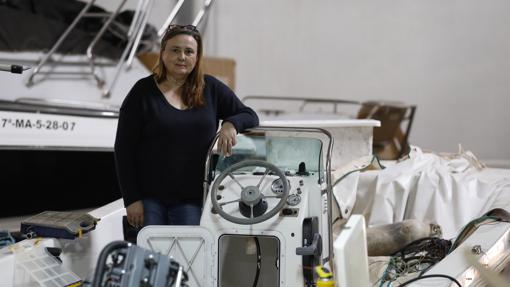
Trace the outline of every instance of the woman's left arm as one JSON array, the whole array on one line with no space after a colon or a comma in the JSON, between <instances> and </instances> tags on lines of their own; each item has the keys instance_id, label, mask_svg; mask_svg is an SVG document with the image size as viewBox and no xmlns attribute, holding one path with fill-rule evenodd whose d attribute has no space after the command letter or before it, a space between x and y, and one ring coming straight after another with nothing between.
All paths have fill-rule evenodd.
<instances>
[{"instance_id":1,"label":"woman's left arm","mask_svg":"<svg viewBox=\"0 0 510 287\"><path fill-rule=\"evenodd\" d=\"M217 115L218 119L223 121L219 132L218 149L222 151L224 155L230 155L232 151L232 147L236 144L236 136L238 132L242 132L247 129L255 127L259 125L259 120L257 115L254 110L242 103L232 90L218 80L215 79L215 86L213 90L215 92L217 100Z\"/></svg>"}]
</instances>

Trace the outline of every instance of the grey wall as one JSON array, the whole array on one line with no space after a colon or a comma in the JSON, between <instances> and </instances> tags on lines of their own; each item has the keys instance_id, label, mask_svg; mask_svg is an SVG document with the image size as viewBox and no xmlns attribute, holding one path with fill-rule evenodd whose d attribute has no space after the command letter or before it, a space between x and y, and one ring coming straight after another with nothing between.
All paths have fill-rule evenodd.
<instances>
[{"instance_id":1,"label":"grey wall","mask_svg":"<svg viewBox=\"0 0 510 287\"><path fill-rule=\"evenodd\" d=\"M510 133L507 127L510 117L506 109L510 102L510 1L506 0L321 0L219 0L214 3L205 32L207 54L234 58L237 62L237 92L240 97L248 95L275 95L293 97L321 97L362 100L384 99L401 101L419 106L410 142L425 149L441 152L456 152L459 143L487 162L510 161Z\"/></svg>"}]
</instances>

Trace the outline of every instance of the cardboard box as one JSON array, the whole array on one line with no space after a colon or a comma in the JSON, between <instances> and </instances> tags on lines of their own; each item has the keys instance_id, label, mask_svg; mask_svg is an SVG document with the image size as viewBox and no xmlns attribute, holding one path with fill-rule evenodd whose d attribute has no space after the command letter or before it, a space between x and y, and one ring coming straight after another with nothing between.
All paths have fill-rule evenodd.
<instances>
[{"instance_id":1,"label":"cardboard box","mask_svg":"<svg viewBox=\"0 0 510 287\"><path fill-rule=\"evenodd\" d=\"M368 101L363 103L358 113L357 118L363 119L364 118L379 120L381 123L381 127L375 127L373 133L373 151L381 160L395 160L408 153L410 148L407 141L407 137L404 131L408 132L408 129L402 129L401 125L403 121L408 121L408 128L412 121L412 107L399 102L379 101Z\"/></svg>"},{"instance_id":2,"label":"cardboard box","mask_svg":"<svg viewBox=\"0 0 510 287\"><path fill-rule=\"evenodd\" d=\"M236 63L234 59L227 58L207 57L203 57L204 73L212 75L216 77L224 83L234 91L235 91L235 69Z\"/></svg>"},{"instance_id":3,"label":"cardboard box","mask_svg":"<svg viewBox=\"0 0 510 287\"><path fill-rule=\"evenodd\" d=\"M211 57L203 57L203 67L205 73L214 76L220 80L224 83L234 91L235 91L235 66L236 64L234 59L227 58ZM157 62L159 55L158 53L144 53L138 55L138 58L146 68L150 71L154 68Z\"/></svg>"}]
</instances>

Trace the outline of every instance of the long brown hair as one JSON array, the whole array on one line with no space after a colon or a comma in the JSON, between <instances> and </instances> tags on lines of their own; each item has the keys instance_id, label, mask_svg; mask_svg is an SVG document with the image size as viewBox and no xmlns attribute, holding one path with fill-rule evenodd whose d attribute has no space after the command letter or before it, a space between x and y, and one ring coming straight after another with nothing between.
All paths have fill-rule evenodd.
<instances>
[{"instance_id":1,"label":"long brown hair","mask_svg":"<svg viewBox=\"0 0 510 287\"><path fill-rule=\"evenodd\" d=\"M181 94L184 104L190 108L195 107L200 107L204 105L203 89L205 85L204 80L204 75L202 67L203 46L201 36L195 26L189 25L170 25L162 38L160 52L158 62L153 70L157 82L161 83L167 79L167 70L162 59L162 56L167 44L168 40L178 35L184 34L192 36L197 41L197 60L194 68L190 74L187 77L185 82L181 88Z\"/></svg>"}]
</instances>

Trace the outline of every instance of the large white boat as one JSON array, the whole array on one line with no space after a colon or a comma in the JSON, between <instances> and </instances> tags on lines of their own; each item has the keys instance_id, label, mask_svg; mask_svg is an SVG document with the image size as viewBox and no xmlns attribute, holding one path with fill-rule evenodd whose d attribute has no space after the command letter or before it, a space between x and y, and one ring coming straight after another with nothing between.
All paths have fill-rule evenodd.
<instances>
[{"instance_id":1,"label":"large white boat","mask_svg":"<svg viewBox=\"0 0 510 287\"><path fill-rule=\"evenodd\" d=\"M96 1L43 1L35 3L28 1L10 1L0 4L2 27L0 49L0 81L2 88L0 99L0 154L5 163L0 170L4 190L19 204L7 206L0 211L0 218L11 217L38 213L44 210L68 210L96 208L120 198L113 158L113 149L119 106L133 84L139 79L148 75L154 62L153 51L158 49L159 37L166 30L147 23L155 2L151 0L135 1L135 8L127 9L126 0L111 2L112 11L108 11L96 5ZM175 20L184 5L182 1L169 5L164 27ZM211 3L204 3L201 13L195 17L194 22L198 26ZM207 58L205 63L207 72L218 62L218 58Z\"/></svg>"}]
</instances>

